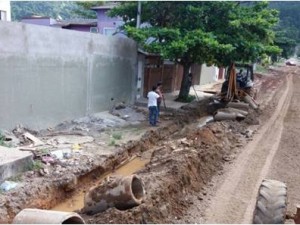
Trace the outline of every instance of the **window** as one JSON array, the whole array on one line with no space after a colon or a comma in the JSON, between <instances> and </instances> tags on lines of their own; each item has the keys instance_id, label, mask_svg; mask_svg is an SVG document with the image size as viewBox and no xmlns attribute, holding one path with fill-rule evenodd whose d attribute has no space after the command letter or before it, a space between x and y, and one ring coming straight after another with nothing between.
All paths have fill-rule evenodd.
<instances>
[{"instance_id":1,"label":"window","mask_svg":"<svg viewBox=\"0 0 300 225\"><path fill-rule=\"evenodd\" d=\"M114 28L103 28L103 34L107 36L112 36L116 31L116 29Z\"/></svg>"},{"instance_id":2,"label":"window","mask_svg":"<svg viewBox=\"0 0 300 225\"><path fill-rule=\"evenodd\" d=\"M90 32L93 33L98 33L99 32L97 27L90 27Z\"/></svg>"},{"instance_id":3,"label":"window","mask_svg":"<svg viewBox=\"0 0 300 225\"><path fill-rule=\"evenodd\" d=\"M7 19L6 11L4 11L0 10L0 20L2 20L6 21Z\"/></svg>"}]
</instances>

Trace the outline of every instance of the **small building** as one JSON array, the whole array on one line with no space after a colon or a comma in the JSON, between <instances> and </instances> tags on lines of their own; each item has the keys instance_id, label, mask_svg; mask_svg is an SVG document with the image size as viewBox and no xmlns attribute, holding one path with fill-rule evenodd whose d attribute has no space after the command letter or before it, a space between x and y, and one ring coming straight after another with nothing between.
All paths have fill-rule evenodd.
<instances>
[{"instance_id":1,"label":"small building","mask_svg":"<svg viewBox=\"0 0 300 225\"><path fill-rule=\"evenodd\" d=\"M0 21L11 21L11 8L10 1L8 0L0 0Z\"/></svg>"},{"instance_id":2,"label":"small building","mask_svg":"<svg viewBox=\"0 0 300 225\"><path fill-rule=\"evenodd\" d=\"M90 8L93 10L97 13L97 24L98 32L101 34L109 36L111 35L126 36L121 33L119 33L119 29L118 28L124 24L124 22L121 17L109 17L107 14L109 10L110 10L117 5L115 4L109 4L111 5L106 5L94 7Z\"/></svg>"}]
</instances>

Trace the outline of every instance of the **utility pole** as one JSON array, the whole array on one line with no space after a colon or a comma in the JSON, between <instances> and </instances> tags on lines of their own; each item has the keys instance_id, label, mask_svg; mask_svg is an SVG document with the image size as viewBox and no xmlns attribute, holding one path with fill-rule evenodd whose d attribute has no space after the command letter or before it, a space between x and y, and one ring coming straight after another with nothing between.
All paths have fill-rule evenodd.
<instances>
[{"instance_id":1,"label":"utility pole","mask_svg":"<svg viewBox=\"0 0 300 225\"><path fill-rule=\"evenodd\" d=\"M137 15L137 19L136 28L139 28L140 27L141 19L141 1L138 1Z\"/></svg>"}]
</instances>

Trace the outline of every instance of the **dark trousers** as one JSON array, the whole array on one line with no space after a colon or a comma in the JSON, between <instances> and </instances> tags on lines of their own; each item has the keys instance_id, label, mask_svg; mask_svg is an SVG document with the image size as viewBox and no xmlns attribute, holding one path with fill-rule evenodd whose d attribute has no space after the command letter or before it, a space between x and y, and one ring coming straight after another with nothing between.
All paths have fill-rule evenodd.
<instances>
[{"instance_id":1,"label":"dark trousers","mask_svg":"<svg viewBox=\"0 0 300 225\"><path fill-rule=\"evenodd\" d=\"M157 119L158 111L156 106L150 106L149 109L149 121L150 125L155 126L156 124Z\"/></svg>"},{"instance_id":2,"label":"dark trousers","mask_svg":"<svg viewBox=\"0 0 300 225\"><path fill-rule=\"evenodd\" d=\"M157 120L159 120L160 110L161 101L157 101Z\"/></svg>"}]
</instances>

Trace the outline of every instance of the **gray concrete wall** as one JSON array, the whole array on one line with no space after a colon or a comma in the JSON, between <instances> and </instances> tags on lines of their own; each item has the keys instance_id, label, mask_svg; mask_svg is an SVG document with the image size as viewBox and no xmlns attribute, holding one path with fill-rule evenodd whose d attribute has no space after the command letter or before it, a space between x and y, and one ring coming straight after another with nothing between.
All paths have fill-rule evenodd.
<instances>
[{"instance_id":1,"label":"gray concrete wall","mask_svg":"<svg viewBox=\"0 0 300 225\"><path fill-rule=\"evenodd\" d=\"M36 129L41 129L53 126L62 121L77 118L92 113L108 110L114 102L124 101L131 104L133 101L137 61L137 47L135 42L127 38L109 37L91 33L86 33L27 24L7 22L0 22L0 128L10 129L20 124Z\"/></svg>"}]
</instances>

